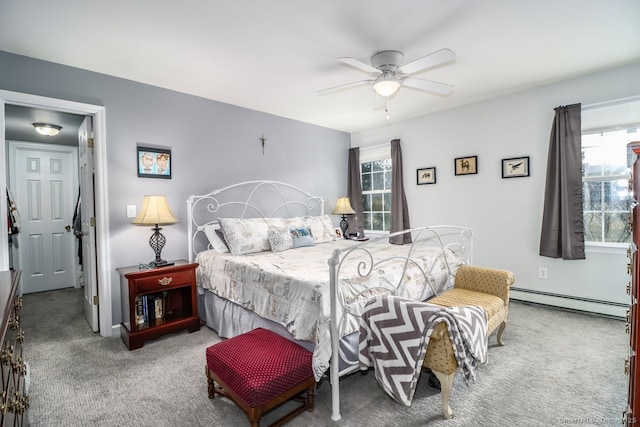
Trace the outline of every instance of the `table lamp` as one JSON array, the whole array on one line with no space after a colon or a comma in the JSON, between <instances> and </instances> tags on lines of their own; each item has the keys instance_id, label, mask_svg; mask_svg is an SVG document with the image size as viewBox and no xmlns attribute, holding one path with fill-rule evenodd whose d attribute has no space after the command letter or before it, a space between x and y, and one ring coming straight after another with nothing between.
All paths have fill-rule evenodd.
<instances>
[{"instance_id":1,"label":"table lamp","mask_svg":"<svg viewBox=\"0 0 640 427\"><path fill-rule=\"evenodd\" d=\"M344 238L348 238L347 234L347 230L349 225L346 219L346 215L352 214L356 213L351 206L350 201L348 197L339 197L336 202L336 206L332 214L337 215L342 215L342 219L340 223L340 227Z\"/></svg>"},{"instance_id":2,"label":"table lamp","mask_svg":"<svg viewBox=\"0 0 640 427\"><path fill-rule=\"evenodd\" d=\"M145 195L140 213L137 216L132 223L138 225L155 225L152 229L154 231L149 240L149 244L155 253L156 257L152 263L157 267L169 266L174 264L166 261L161 258L161 252L166 242L166 238L160 231L159 225L168 225L177 223L178 221L169 209L165 195Z\"/></svg>"}]
</instances>

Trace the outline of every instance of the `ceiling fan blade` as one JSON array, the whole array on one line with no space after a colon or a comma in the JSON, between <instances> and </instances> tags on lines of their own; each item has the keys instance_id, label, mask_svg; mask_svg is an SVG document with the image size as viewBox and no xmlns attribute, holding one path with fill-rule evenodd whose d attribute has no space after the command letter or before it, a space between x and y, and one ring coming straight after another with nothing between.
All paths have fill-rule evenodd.
<instances>
[{"instance_id":1,"label":"ceiling fan blade","mask_svg":"<svg viewBox=\"0 0 640 427\"><path fill-rule=\"evenodd\" d=\"M376 80L363 80L361 81L353 82L324 89L316 91L318 95L324 95L336 92L361 86L367 84L371 84Z\"/></svg>"},{"instance_id":2,"label":"ceiling fan blade","mask_svg":"<svg viewBox=\"0 0 640 427\"><path fill-rule=\"evenodd\" d=\"M341 57L337 59L346 64L356 68L362 71L372 74L379 74L382 72L376 68L372 66L350 57Z\"/></svg>"},{"instance_id":3,"label":"ceiling fan blade","mask_svg":"<svg viewBox=\"0 0 640 427\"><path fill-rule=\"evenodd\" d=\"M404 74L411 74L451 62L456 59L456 54L449 49L445 48L403 65L399 67L399 71Z\"/></svg>"},{"instance_id":4,"label":"ceiling fan blade","mask_svg":"<svg viewBox=\"0 0 640 427\"><path fill-rule=\"evenodd\" d=\"M402 81L401 85L441 95L448 95L453 92L454 86L447 84L432 81L410 77L405 77Z\"/></svg>"}]
</instances>

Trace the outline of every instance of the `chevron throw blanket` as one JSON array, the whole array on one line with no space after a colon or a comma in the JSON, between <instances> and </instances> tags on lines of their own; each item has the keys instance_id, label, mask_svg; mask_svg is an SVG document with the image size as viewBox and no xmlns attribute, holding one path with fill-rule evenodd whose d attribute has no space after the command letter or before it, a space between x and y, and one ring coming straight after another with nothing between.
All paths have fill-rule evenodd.
<instances>
[{"instance_id":1,"label":"chevron throw blanket","mask_svg":"<svg viewBox=\"0 0 640 427\"><path fill-rule=\"evenodd\" d=\"M362 371L374 366L376 379L385 391L398 402L410 406L432 332L439 323L445 322L457 361L462 370L466 383L475 379L475 370L478 363L487 363L487 317L483 307L467 306L450 308L415 301L393 296L378 296L370 300L366 305L360 321L359 361Z\"/></svg>"}]
</instances>

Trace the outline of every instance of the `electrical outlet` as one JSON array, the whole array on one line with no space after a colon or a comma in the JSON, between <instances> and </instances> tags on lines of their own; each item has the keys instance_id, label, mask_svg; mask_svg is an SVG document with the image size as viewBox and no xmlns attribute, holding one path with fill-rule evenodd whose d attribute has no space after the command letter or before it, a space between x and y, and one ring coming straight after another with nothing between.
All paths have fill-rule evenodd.
<instances>
[{"instance_id":1,"label":"electrical outlet","mask_svg":"<svg viewBox=\"0 0 640 427\"><path fill-rule=\"evenodd\" d=\"M126 217L129 218L135 218L137 214L136 211L136 205L127 205L126 208Z\"/></svg>"},{"instance_id":2,"label":"electrical outlet","mask_svg":"<svg viewBox=\"0 0 640 427\"><path fill-rule=\"evenodd\" d=\"M548 271L546 267L539 267L539 278L542 279L547 279L548 277Z\"/></svg>"}]
</instances>

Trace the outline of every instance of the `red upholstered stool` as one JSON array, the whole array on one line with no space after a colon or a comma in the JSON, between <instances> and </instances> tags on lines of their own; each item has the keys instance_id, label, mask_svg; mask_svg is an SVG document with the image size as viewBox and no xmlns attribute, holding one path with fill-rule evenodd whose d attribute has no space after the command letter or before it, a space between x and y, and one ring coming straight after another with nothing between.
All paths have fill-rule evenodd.
<instances>
[{"instance_id":1,"label":"red upholstered stool","mask_svg":"<svg viewBox=\"0 0 640 427\"><path fill-rule=\"evenodd\" d=\"M312 353L302 347L275 333L264 329L259 328L244 334L219 342L206 349L207 366L205 368L208 384L208 393L210 400L218 393L233 400L247 415L252 427L258 427L261 418L265 413L291 399L295 399L303 403L275 422L270 426L280 426L306 410L312 412L314 408L314 395L315 381L312 370ZM306 396L298 396L306 390Z\"/></svg>"}]
</instances>

